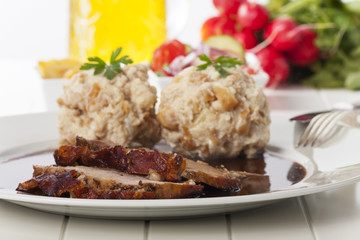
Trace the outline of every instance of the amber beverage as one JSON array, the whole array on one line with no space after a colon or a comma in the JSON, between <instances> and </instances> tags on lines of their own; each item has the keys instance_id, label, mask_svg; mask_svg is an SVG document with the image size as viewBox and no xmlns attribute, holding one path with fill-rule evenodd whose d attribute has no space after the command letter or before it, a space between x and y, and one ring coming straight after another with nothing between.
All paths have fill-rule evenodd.
<instances>
[{"instance_id":1,"label":"amber beverage","mask_svg":"<svg viewBox=\"0 0 360 240\"><path fill-rule=\"evenodd\" d=\"M122 54L129 55L135 62L150 61L154 50L162 43L166 40L166 17L165 0L70 0L70 31L69 54L70 58L84 61L89 57L98 56L104 59L109 59L111 51L121 46L123 50Z\"/></svg>"}]
</instances>

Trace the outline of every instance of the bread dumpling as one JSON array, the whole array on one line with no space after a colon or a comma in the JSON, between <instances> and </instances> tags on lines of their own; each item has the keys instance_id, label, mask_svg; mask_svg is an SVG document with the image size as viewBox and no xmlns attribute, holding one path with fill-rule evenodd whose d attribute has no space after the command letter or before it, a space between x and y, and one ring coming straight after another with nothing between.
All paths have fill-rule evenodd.
<instances>
[{"instance_id":1,"label":"bread dumpling","mask_svg":"<svg viewBox=\"0 0 360 240\"><path fill-rule=\"evenodd\" d=\"M242 151L248 157L252 157L257 151L263 151L270 138L269 126L270 122L268 105L266 97L261 86L257 85L255 81L239 67L226 69L230 74L224 78L212 67L199 71L193 66L185 69L180 73L163 89L157 118L163 127L162 136L174 151L190 158L210 159L215 158L232 158L238 156Z\"/></svg>"},{"instance_id":2,"label":"bread dumpling","mask_svg":"<svg viewBox=\"0 0 360 240\"><path fill-rule=\"evenodd\" d=\"M159 141L161 129L155 114L155 105L157 100L156 93L156 89L148 84L148 67L144 65L139 64L123 67L123 72L118 74L111 80L104 77L103 74L98 75L94 75L92 70L82 72L73 76L69 83L64 87L62 96L57 100L60 107L60 112L58 116L58 124L61 141L60 144L74 144L75 136L81 136L88 139L92 139L107 140L119 145L128 146L140 146L151 147Z\"/></svg>"}]
</instances>

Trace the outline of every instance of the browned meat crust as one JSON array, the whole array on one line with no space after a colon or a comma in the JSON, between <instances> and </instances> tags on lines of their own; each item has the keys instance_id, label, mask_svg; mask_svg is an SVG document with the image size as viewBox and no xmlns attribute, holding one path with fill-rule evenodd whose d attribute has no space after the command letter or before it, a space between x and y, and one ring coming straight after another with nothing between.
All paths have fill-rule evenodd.
<instances>
[{"instance_id":1,"label":"browned meat crust","mask_svg":"<svg viewBox=\"0 0 360 240\"><path fill-rule=\"evenodd\" d=\"M65 197L70 196L75 198L106 199L161 199L184 198L198 196L203 192L203 186L197 185L192 181L188 181L183 183L179 183L155 181L149 180L143 177L124 173L111 169L104 169L81 166L70 167L50 166L34 166L34 174L33 178L23 183L20 183L16 190L26 192L42 195L58 197Z\"/></svg>"},{"instance_id":2,"label":"browned meat crust","mask_svg":"<svg viewBox=\"0 0 360 240\"><path fill-rule=\"evenodd\" d=\"M229 191L237 191L239 190L244 191L246 188L249 193L265 192L270 190L270 184L269 177L265 175L260 174L237 171L230 171L226 168L222 167L215 168L204 162L200 161L193 161L185 158L187 165L186 163L186 168L182 175L185 179L191 179L198 183L201 182L213 187Z\"/></svg>"},{"instance_id":3,"label":"browned meat crust","mask_svg":"<svg viewBox=\"0 0 360 240\"><path fill-rule=\"evenodd\" d=\"M142 174L151 174L151 170L156 172L161 175L161 179L167 176L165 179L169 181L179 181L181 177L195 181L197 183L203 183L213 187L229 191L244 191L250 193L267 192L270 188L270 181L267 175L237 171L230 171L224 167L214 167L202 161L195 161L184 158L177 154L168 154L146 149L124 149L123 147L99 140L88 140L77 136L76 143L79 147L67 146L63 146L54 154L57 164L65 166L78 164L88 166L94 166L118 169L129 173ZM181 167L178 168L179 160L175 161L176 157L181 158ZM166 156L165 160L156 160L162 156ZM168 174L165 169L172 173ZM167 167L161 167L166 165L167 162ZM122 154L127 156L119 156ZM125 154L126 150L129 153ZM67 152L62 152L64 150Z\"/></svg>"},{"instance_id":4,"label":"browned meat crust","mask_svg":"<svg viewBox=\"0 0 360 240\"><path fill-rule=\"evenodd\" d=\"M54 156L56 164L62 166L72 166L79 165L92 166L104 168L110 168L133 174L152 175L158 180L177 181L181 181L181 175L185 168L186 164L181 155L175 154L169 154L156 151L152 151L144 148L134 149L125 148L119 145L111 147L96 148L89 146L70 146L66 145L61 147L54 152Z\"/></svg>"},{"instance_id":5,"label":"browned meat crust","mask_svg":"<svg viewBox=\"0 0 360 240\"><path fill-rule=\"evenodd\" d=\"M23 183L20 183L17 190L20 191L41 195L57 197L65 197L70 196L74 198L99 199L153 199L154 197L153 192L146 191L142 189L138 190L110 190L97 192L92 188L87 186L82 182L76 179L80 174L74 170L69 171L50 173L45 173L37 176Z\"/></svg>"}]
</instances>

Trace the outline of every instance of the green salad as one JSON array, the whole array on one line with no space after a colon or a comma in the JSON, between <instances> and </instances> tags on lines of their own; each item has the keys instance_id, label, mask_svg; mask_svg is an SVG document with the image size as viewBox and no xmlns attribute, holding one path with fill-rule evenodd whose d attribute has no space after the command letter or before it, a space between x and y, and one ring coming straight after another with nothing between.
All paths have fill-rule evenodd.
<instances>
[{"instance_id":1,"label":"green salad","mask_svg":"<svg viewBox=\"0 0 360 240\"><path fill-rule=\"evenodd\" d=\"M313 24L315 32L317 33L316 44L320 51L320 58L307 69L297 69L297 78L302 80L304 84L320 88L330 88L345 87L352 90L360 89L360 1L355 1L344 3L339 0L297 0L293 1L287 0L270 0L267 6L268 9L274 17L286 15L291 17L299 24ZM322 26L326 24L325 28L315 26Z\"/></svg>"}]
</instances>

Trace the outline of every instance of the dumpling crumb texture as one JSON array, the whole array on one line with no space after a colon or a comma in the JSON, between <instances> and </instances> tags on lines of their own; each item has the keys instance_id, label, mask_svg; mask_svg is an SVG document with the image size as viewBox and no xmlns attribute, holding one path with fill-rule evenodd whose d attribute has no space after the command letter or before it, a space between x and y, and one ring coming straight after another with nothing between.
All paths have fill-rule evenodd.
<instances>
[{"instance_id":1,"label":"dumpling crumb texture","mask_svg":"<svg viewBox=\"0 0 360 240\"><path fill-rule=\"evenodd\" d=\"M80 136L90 139L108 140L114 143L126 146L140 146L151 147L159 141L161 129L155 115L156 93L156 89L148 84L148 68L144 65L139 65L123 66L123 73L116 75L114 79L110 80L106 79L103 75L93 75L93 71L85 71L73 76L69 83L64 87L62 96L57 100L60 107L60 112L58 116L58 124L61 141L61 144L74 144L74 140L76 136Z\"/></svg>"},{"instance_id":2,"label":"dumpling crumb texture","mask_svg":"<svg viewBox=\"0 0 360 240\"><path fill-rule=\"evenodd\" d=\"M269 125L270 121L268 105L266 97L263 93L262 87L256 84L254 80L239 67L226 69L231 73L223 79L212 66L198 72L195 67L189 67L176 76L169 85L164 88L161 95L161 101L157 118L163 127L162 134L167 143L177 152L191 158L211 159L216 158L232 158L238 156L242 151L248 157L252 157L257 151L263 151L270 137Z\"/></svg>"}]
</instances>

